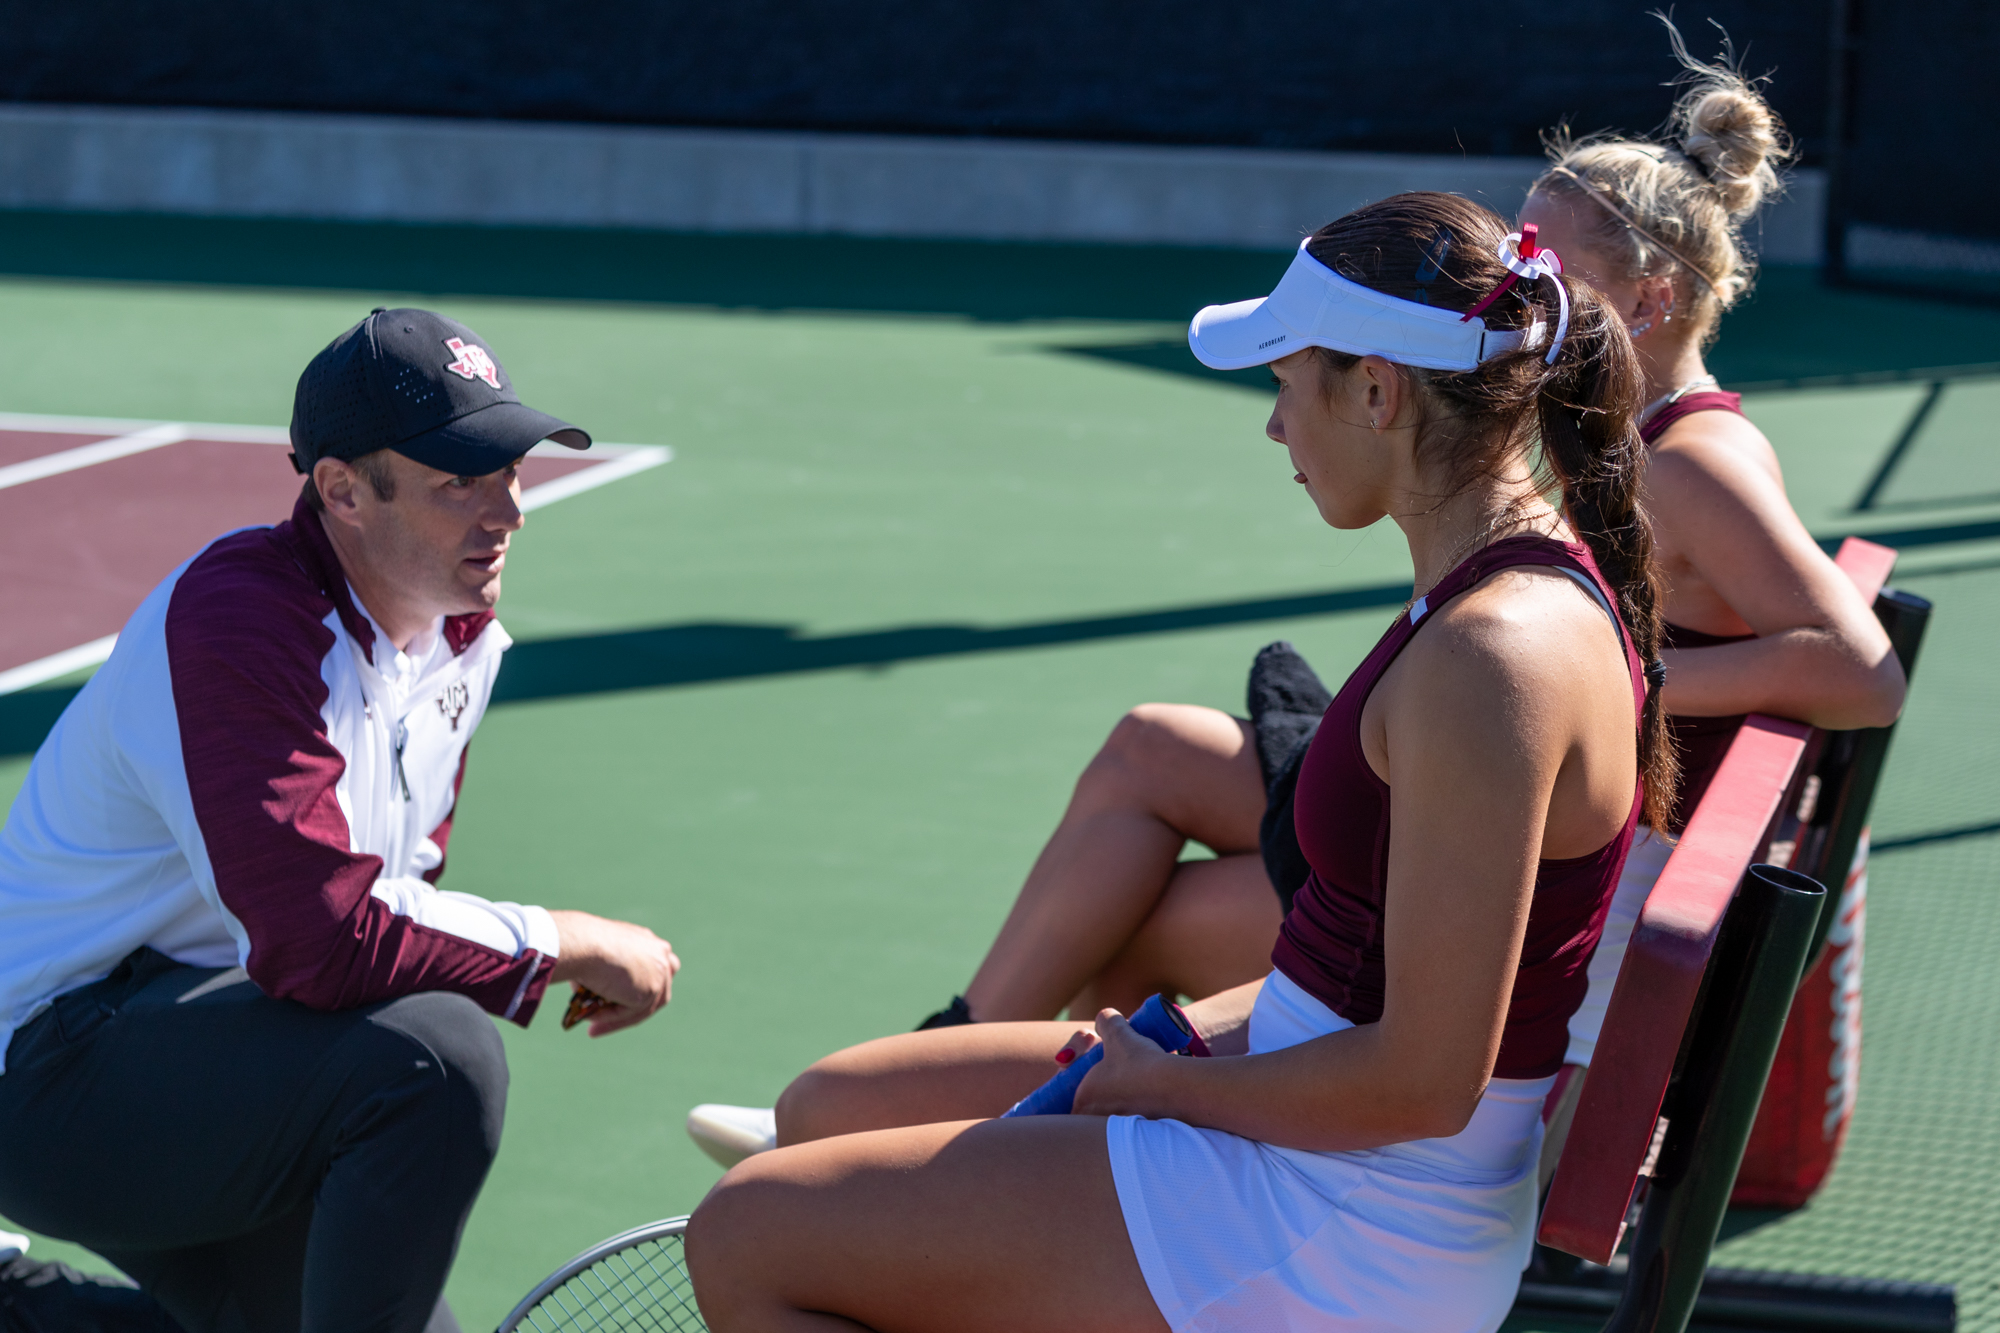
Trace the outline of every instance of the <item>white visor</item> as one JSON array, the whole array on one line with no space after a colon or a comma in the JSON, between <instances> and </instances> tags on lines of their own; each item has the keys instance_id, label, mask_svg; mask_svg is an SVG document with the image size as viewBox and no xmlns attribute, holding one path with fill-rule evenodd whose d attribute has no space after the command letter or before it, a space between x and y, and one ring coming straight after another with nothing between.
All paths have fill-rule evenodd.
<instances>
[{"instance_id":1,"label":"white visor","mask_svg":"<svg viewBox=\"0 0 2000 1333\"><path fill-rule=\"evenodd\" d=\"M1307 253L1308 238L1269 297L1204 308L1196 315L1189 328L1189 347L1203 364L1219 370L1243 369L1272 362L1304 347L1320 346L1354 355L1378 355L1396 363L1433 370L1464 371L1505 352L1538 345L1545 330L1539 320L1526 331L1488 330L1483 319L1388 296L1342 277Z\"/></svg>"}]
</instances>

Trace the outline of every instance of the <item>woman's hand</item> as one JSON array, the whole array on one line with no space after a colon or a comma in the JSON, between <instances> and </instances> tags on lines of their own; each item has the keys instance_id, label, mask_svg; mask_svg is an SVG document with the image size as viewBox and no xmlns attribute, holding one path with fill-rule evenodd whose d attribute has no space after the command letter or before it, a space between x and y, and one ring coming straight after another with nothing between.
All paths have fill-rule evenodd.
<instances>
[{"instance_id":1,"label":"woman's hand","mask_svg":"<svg viewBox=\"0 0 2000 1333\"><path fill-rule=\"evenodd\" d=\"M1080 1032L1057 1054L1057 1062L1065 1067L1084 1052L1101 1043L1105 1055L1078 1088L1073 1114L1158 1116L1163 1113L1163 1076L1174 1057L1134 1029L1118 1010L1106 1008L1096 1017L1096 1033Z\"/></svg>"}]
</instances>

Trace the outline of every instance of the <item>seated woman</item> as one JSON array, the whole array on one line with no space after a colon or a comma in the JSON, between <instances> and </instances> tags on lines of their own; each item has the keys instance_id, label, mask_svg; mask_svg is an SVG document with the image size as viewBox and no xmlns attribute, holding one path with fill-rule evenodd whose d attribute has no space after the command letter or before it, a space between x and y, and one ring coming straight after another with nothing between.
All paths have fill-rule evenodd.
<instances>
[{"instance_id":1,"label":"seated woman","mask_svg":"<svg viewBox=\"0 0 2000 1333\"><path fill-rule=\"evenodd\" d=\"M977 1023L887 1038L826 1058L793 1085L778 1106L783 1147L739 1163L707 1197L687 1230L687 1257L704 1316L718 1333L799 1328L1492 1329L1507 1313L1530 1242L1541 1105L1561 1064L1589 959L1641 812L1663 822L1673 795L1673 756L1655 683L1661 628L1650 528L1640 504L1642 375L1620 318L1593 290L1518 252L1501 219L1457 196L1410 193L1355 211L1310 237L1271 298L1203 310L1189 335L1197 356L1231 368L1273 357L1279 397L1267 428L1327 524L1353 530L1389 516L1407 537L1419 593L1337 695L1300 768L1295 829L1312 870L1281 930L1270 974L1190 1007L1213 1059L1170 1058L1109 1009L1095 1023ZM1106 1052L1067 1116L989 1120L1054 1072L1049 1056L1102 1038Z\"/></svg>"}]
</instances>

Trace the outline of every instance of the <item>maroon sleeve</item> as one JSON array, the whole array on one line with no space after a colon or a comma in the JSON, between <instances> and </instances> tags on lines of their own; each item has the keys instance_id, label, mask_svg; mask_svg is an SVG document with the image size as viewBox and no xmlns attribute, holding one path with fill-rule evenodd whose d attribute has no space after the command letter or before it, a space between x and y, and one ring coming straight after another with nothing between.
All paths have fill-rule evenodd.
<instances>
[{"instance_id":1,"label":"maroon sleeve","mask_svg":"<svg viewBox=\"0 0 2000 1333\"><path fill-rule=\"evenodd\" d=\"M518 958L403 917L370 892L383 867L379 857L355 853L335 791L346 761L328 738L320 710L329 696L320 665L337 640L321 619L333 607L264 530L224 539L189 567L174 590L166 619L166 650L192 813L220 901L249 937L248 975L265 993L324 1010L346 1009L417 992L439 990L464 994L492 1013L527 1024L545 991L553 960L531 950Z\"/></svg>"}]
</instances>

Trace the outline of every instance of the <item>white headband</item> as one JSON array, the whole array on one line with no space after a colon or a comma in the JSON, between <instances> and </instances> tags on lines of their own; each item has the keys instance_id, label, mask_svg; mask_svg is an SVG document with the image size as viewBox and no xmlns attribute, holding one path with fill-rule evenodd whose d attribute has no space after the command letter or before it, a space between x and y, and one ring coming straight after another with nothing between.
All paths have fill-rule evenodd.
<instances>
[{"instance_id":1,"label":"white headband","mask_svg":"<svg viewBox=\"0 0 2000 1333\"><path fill-rule=\"evenodd\" d=\"M1464 371L1505 352L1539 345L1546 331L1540 320L1525 330L1488 330L1483 319L1390 296L1344 278L1308 254L1309 237L1269 297L1203 308L1189 326L1189 344L1196 358L1214 369L1233 370L1266 364L1307 346L1320 346L1354 355L1378 355L1400 364L1433 370ZM1510 236L1501 251L1511 270L1523 262L1514 255L1515 237ZM1556 346L1566 334L1568 309L1564 294ZM1526 262L1541 277L1547 264L1538 257Z\"/></svg>"}]
</instances>

